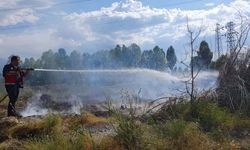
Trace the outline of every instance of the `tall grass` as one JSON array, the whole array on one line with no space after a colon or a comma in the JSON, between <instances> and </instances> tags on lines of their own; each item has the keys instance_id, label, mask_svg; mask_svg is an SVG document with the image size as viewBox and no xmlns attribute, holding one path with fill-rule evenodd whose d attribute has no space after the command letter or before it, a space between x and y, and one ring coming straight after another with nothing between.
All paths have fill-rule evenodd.
<instances>
[{"instance_id":1,"label":"tall grass","mask_svg":"<svg viewBox=\"0 0 250 150\"><path fill-rule=\"evenodd\" d=\"M181 150L183 149L188 150L194 150L205 149L210 147L210 141L208 137L199 129L199 124L196 124L191 122L187 122L181 119L175 119L177 120L172 120L162 124L158 124L154 126L154 129L158 136L159 141L164 141L164 143L160 143L161 145L161 149L166 149L170 150L174 149Z\"/></svg>"},{"instance_id":2,"label":"tall grass","mask_svg":"<svg viewBox=\"0 0 250 150\"><path fill-rule=\"evenodd\" d=\"M122 112L116 111L115 110L114 115L118 123L118 127L115 128L116 136L115 138L119 144L123 146L125 149L132 150L145 149L144 145L143 136L143 132L144 132L141 124L136 118L135 114L131 111L130 112L128 115L124 115ZM132 109L131 107L130 109Z\"/></svg>"},{"instance_id":3,"label":"tall grass","mask_svg":"<svg viewBox=\"0 0 250 150\"><path fill-rule=\"evenodd\" d=\"M40 137L46 135L50 135L60 133L62 128L61 121L61 116L49 115L42 120L30 120L26 122L22 123L20 123L12 128L10 128L8 132L10 136L16 138L21 139L25 138Z\"/></svg>"},{"instance_id":4,"label":"tall grass","mask_svg":"<svg viewBox=\"0 0 250 150\"><path fill-rule=\"evenodd\" d=\"M86 140L84 143L84 138L86 138L82 135L70 135L56 134L56 135L45 137L37 139L38 138L24 142L23 148L21 149L26 150L66 150L84 150L93 149L88 145L90 142L91 141L86 142Z\"/></svg>"}]
</instances>

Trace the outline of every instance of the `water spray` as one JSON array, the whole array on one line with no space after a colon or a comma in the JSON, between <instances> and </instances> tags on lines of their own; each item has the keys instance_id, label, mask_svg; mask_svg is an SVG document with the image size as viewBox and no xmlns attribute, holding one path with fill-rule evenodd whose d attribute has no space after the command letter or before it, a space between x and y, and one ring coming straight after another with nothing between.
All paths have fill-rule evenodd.
<instances>
[{"instance_id":1,"label":"water spray","mask_svg":"<svg viewBox=\"0 0 250 150\"><path fill-rule=\"evenodd\" d=\"M70 113L80 112L82 105L102 102L111 99L118 103L123 103L124 97L128 94L132 96L139 96L139 97L142 102L166 96L176 96L181 95L185 88L183 81L189 80L189 76L174 75L167 72L163 72L154 70L134 68L128 69L74 69L60 69L34 68L33 71L39 73L47 72L56 79L51 86L42 86L33 89L38 92L30 98L27 107L22 112L22 116L44 115L50 112L61 113ZM197 91L200 91L204 89L208 89L216 86L216 80L218 76L218 72L201 72L197 77L196 83ZM48 95L52 97L50 102L60 105L66 102L72 106L67 109L58 110L52 107L48 107L42 104L48 102L43 100L44 95ZM138 95L138 90L141 90L140 95Z\"/></svg>"},{"instance_id":2,"label":"water spray","mask_svg":"<svg viewBox=\"0 0 250 150\"><path fill-rule=\"evenodd\" d=\"M28 70L42 72L59 72L76 73L134 73L151 72L159 72L159 71L144 69L89 69L79 70L75 70L59 69L39 69L31 68L27 68L23 70Z\"/></svg>"}]
</instances>

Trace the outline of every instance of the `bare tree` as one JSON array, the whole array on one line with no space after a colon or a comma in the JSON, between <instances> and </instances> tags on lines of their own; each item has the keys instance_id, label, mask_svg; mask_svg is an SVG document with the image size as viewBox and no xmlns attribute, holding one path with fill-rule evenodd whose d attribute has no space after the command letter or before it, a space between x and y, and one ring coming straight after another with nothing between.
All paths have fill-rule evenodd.
<instances>
[{"instance_id":1,"label":"bare tree","mask_svg":"<svg viewBox=\"0 0 250 150\"><path fill-rule=\"evenodd\" d=\"M189 81L186 81L186 90L190 97L190 101L192 106L195 100L195 93L194 95L195 89L195 80L199 73L200 69L195 74L194 69L194 63L193 59L195 50L194 47L194 45L197 39L200 35L201 31L201 27L197 32L192 31L189 25L189 21L187 17L187 27L188 35L190 40L189 43L191 55L190 64L190 71L191 77ZM191 87L189 91L188 85L189 83Z\"/></svg>"}]
</instances>

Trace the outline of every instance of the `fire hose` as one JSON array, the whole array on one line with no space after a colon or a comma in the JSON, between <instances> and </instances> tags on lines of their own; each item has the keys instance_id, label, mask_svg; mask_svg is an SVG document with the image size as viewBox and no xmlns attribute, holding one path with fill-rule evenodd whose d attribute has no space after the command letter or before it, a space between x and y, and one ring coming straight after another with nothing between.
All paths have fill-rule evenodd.
<instances>
[{"instance_id":1,"label":"fire hose","mask_svg":"<svg viewBox=\"0 0 250 150\"><path fill-rule=\"evenodd\" d=\"M19 70L28 71L34 71L36 69L32 68L22 68Z\"/></svg>"}]
</instances>

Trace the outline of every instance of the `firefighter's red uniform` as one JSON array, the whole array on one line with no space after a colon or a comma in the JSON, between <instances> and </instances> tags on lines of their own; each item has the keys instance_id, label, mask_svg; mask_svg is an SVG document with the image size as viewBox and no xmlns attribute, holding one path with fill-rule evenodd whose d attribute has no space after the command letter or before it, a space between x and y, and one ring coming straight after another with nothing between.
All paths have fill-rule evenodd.
<instances>
[{"instance_id":1,"label":"firefighter's red uniform","mask_svg":"<svg viewBox=\"0 0 250 150\"><path fill-rule=\"evenodd\" d=\"M15 110L15 104L18 98L19 92L19 88L22 88L23 86L23 84L22 79L24 75L24 71L23 73L18 66L15 66L11 64L7 64L9 65L5 65L3 71L3 76L5 79L5 87L8 94L9 98L8 112L8 116L16 116L18 115Z\"/></svg>"}]
</instances>

